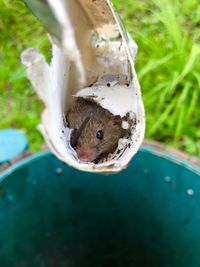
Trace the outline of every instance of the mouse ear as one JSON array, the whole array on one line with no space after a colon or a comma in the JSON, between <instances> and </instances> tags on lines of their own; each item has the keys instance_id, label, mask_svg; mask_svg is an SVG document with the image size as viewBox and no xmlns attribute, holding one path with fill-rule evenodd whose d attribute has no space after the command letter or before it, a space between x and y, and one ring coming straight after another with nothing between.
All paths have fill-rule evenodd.
<instances>
[{"instance_id":1,"label":"mouse ear","mask_svg":"<svg viewBox=\"0 0 200 267\"><path fill-rule=\"evenodd\" d=\"M59 159L76 168L85 171L104 173L113 173L124 169L138 150L142 142L144 135L145 123L144 108L136 73L134 67L135 56L137 51L137 46L130 36L125 30L110 0L93 1L89 0L47 0L43 1L39 0L24 0L28 6L48 31L52 45L52 57L50 66L47 64L43 56L35 49L28 49L23 52L21 57L23 63L27 68L27 75L38 95L44 103L45 109L41 117L41 122L39 128L47 143L52 151ZM136 118L137 123L132 123L131 128L131 135L120 140L118 148L109 159L97 164L93 163L83 163L78 160L75 153L70 144L70 136L72 130L68 129L65 120L65 115L73 99L74 96L92 99L104 108L110 111L113 115L123 117L128 113L130 118Z\"/></svg>"}]
</instances>

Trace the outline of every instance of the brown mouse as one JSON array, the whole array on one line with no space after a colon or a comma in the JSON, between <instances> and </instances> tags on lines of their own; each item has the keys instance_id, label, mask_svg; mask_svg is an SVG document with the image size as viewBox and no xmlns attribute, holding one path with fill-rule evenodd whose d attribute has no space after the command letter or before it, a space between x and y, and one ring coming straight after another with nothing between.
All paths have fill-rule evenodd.
<instances>
[{"instance_id":1,"label":"brown mouse","mask_svg":"<svg viewBox=\"0 0 200 267\"><path fill-rule=\"evenodd\" d=\"M71 145L75 150L80 161L85 162L91 162L102 157L104 157L108 154L114 152L117 147L119 138L122 138L130 132L130 129L123 129L121 125L122 125L122 118L119 116L115 116L107 110L103 108L92 100L88 99L84 99L79 97L75 99L72 105L67 113L66 118L68 123L68 127L74 129L71 135L71 139L70 141Z\"/></svg>"}]
</instances>

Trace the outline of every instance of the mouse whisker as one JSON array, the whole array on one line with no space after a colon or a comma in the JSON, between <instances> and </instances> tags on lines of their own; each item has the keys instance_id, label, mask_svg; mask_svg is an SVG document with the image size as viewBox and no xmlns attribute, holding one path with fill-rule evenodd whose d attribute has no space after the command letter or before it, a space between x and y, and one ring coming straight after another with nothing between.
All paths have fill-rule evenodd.
<instances>
[{"instance_id":1,"label":"mouse whisker","mask_svg":"<svg viewBox=\"0 0 200 267\"><path fill-rule=\"evenodd\" d=\"M106 145L110 143L107 141L103 141L105 142L101 142L98 144L96 146L97 151L99 151L101 147Z\"/></svg>"}]
</instances>

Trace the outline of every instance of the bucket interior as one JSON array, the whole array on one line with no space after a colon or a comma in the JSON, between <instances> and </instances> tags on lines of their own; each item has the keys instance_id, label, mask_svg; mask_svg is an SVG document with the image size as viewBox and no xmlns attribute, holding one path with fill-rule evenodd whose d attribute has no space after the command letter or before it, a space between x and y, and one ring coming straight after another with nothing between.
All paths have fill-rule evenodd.
<instances>
[{"instance_id":1,"label":"bucket interior","mask_svg":"<svg viewBox=\"0 0 200 267\"><path fill-rule=\"evenodd\" d=\"M6 267L152 267L200 267L200 184L199 175L185 166L177 164L171 161L153 154L144 149L135 156L128 169L118 174L105 176L77 171L61 162L48 152L37 155L10 169L1 177L0 192L0 267Z\"/></svg>"}]
</instances>

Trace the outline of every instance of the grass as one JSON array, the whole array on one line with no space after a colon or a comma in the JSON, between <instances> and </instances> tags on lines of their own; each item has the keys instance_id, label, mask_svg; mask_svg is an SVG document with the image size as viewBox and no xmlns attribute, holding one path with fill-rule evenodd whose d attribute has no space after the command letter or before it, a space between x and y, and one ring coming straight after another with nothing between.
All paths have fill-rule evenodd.
<instances>
[{"instance_id":1,"label":"grass","mask_svg":"<svg viewBox=\"0 0 200 267\"><path fill-rule=\"evenodd\" d=\"M183 150L193 155L200 156L200 102L200 6L197 0L135 0L137 1L127 0L125 4L118 0L113 1L126 27L139 46L139 52L137 57L136 66L144 98L146 112L147 126L146 137L164 142L169 145ZM50 54L50 46L44 31L37 20L32 16L20 0L0 0L0 95L0 103L1 117L0 128L13 127L23 129L28 135L31 148L35 151L39 149L43 141L35 126L39 123L39 115L42 109L42 104L38 101L25 76L25 71L19 60L20 54L26 47L36 47L49 58Z\"/></svg>"},{"instance_id":2,"label":"grass","mask_svg":"<svg viewBox=\"0 0 200 267\"><path fill-rule=\"evenodd\" d=\"M50 47L45 32L42 28L39 23L30 13L21 0L8 1L0 0L0 66L0 111L1 117L0 128L10 127L14 127L22 129L27 133L29 140L31 149L35 151L39 150L40 146L43 141L41 136L36 127L39 122L39 115L42 110L42 105L38 100L25 76L25 69L20 62L20 55L22 51L28 47L36 47L45 54L48 55L46 51L50 52Z\"/></svg>"},{"instance_id":3,"label":"grass","mask_svg":"<svg viewBox=\"0 0 200 267\"><path fill-rule=\"evenodd\" d=\"M158 140L192 154L200 156L200 106L198 106L200 99L200 8L197 0L187 0L183 1L177 0L167 0L135 1L129 0L122 6L119 1L115 0L114 2L127 28L139 46L139 51L136 63L136 67L143 93L146 112L147 124L147 130L146 137Z\"/></svg>"}]
</instances>

